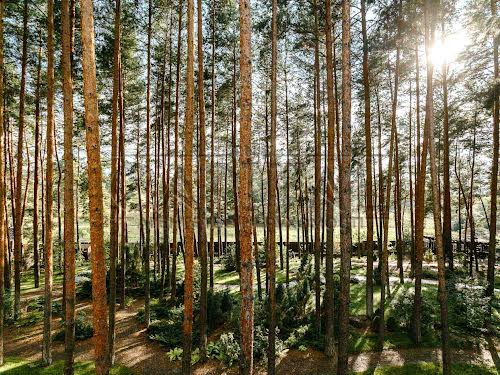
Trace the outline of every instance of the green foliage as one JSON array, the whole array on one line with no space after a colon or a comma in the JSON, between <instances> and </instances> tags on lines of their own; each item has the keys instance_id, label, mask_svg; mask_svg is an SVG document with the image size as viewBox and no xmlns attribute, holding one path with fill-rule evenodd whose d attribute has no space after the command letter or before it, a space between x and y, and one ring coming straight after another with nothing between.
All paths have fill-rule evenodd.
<instances>
[{"instance_id":1,"label":"green foliage","mask_svg":"<svg viewBox=\"0 0 500 375\"><path fill-rule=\"evenodd\" d=\"M164 319L166 320L156 320L151 323L148 328L148 337L152 340L157 341L163 345L168 348L173 348L182 345L183 340L182 319L176 321L170 320Z\"/></svg>"},{"instance_id":2,"label":"green foliage","mask_svg":"<svg viewBox=\"0 0 500 375\"><path fill-rule=\"evenodd\" d=\"M302 347L312 347L321 350L324 348L324 340L322 336L318 334L316 329L314 328L312 324L305 324L293 330L285 341L284 344L287 348L298 349Z\"/></svg>"},{"instance_id":3,"label":"green foliage","mask_svg":"<svg viewBox=\"0 0 500 375\"><path fill-rule=\"evenodd\" d=\"M5 290L3 304L2 309L3 307L4 319L4 323L9 325L12 321L13 317L13 299L11 294L9 290Z\"/></svg>"},{"instance_id":4,"label":"green foliage","mask_svg":"<svg viewBox=\"0 0 500 375\"><path fill-rule=\"evenodd\" d=\"M449 301L449 318L450 324L454 329L472 333L476 333L485 330L488 317L488 311L490 302L490 298L484 296L485 288L470 278L465 284L454 285L452 283L448 289Z\"/></svg>"},{"instance_id":5,"label":"green foliage","mask_svg":"<svg viewBox=\"0 0 500 375\"><path fill-rule=\"evenodd\" d=\"M43 320L43 311L31 311L21 315L22 316L15 321L15 326L19 328L22 327L27 327L32 326L38 323Z\"/></svg>"},{"instance_id":6,"label":"green foliage","mask_svg":"<svg viewBox=\"0 0 500 375\"><path fill-rule=\"evenodd\" d=\"M82 311L78 311L75 320L75 340L84 340L93 337L93 327L91 319ZM65 335L65 323L63 320L61 323L61 328L54 336L54 341L64 341Z\"/></svg>"},{"instance_id":7,"label":"green foliage","mask_svg":"<svg viewBox=\"0 0 500 375\"><path fill-rule=\"evenodd\" d=\"M182 359L183 349L178 347L176 347L167 352L167 357L168 357L170 361L177 361Z\"/></svg>"},{"instance_id":8,"label":"green foliage","mask_svg":"<svg viewBox=\"0 0 500 375\"><path fill-rule=\"evenodd\" d=\"M222 258L221 262L223 270L229 272L234 271L237 269L236 264L236 259L235 246L232 244L228 244L226 248L226 251Z\"/></svg>"},{"instance_id":9,"label":"green foliage","mask_svg":"<svg viewBox=\"0 0 500 375\"><path fill-rule=\"evenodd\" d=\"M30 300L26 307L26 311L28 312L32 312L36 311L43 312L45 301L45 296L40 296ZM57 299L59 300L52 300L52 315L55 316L62 316L62 304L61 300Z\"/></svg>"},{"instance_id":10,"label":"green foliage","mask_svg":"<svg viewBox=\"0 0 500 375\"><path fill-rule=\"evenodd\" d=\"M268 339L268 329L267 329L261 325L257 325L254 330L254 345L253 350L254 358L258 360L267 357ZM275 342L276 348L276 353L278 354L284 350L284 344L282 340L278 336L280 330L276 327L276 338Z\"/></svg>"},{"instance_id":11,"label":"green foliage","mask_svg":"<svg viewBox=\"0 0 500 375\"><path fill-rule=\"evenodd\" d=\"M212 330L225 324L230 318L232 309L236 304L235 297L230 294L229 290L219 291L209 290L207 296L207 317L208 329Z\"/></svg>"},{"instance_id":12,"label":"green foliage","mask_svg":"<svg viewBox=\"0 0 500 375\"><path fill-rule=\"evenodd\" d=\"M76 298L79 300L87 300L92 298L92 281L89 279L83 279L82 281L77 283L76 288Z\"/></svg>"},{"instance_id":13,"label":"green foliage","mask_svg":"<svg viewBox=\"0 0 500 375\"><path fill-rule=\"evenodd\" d=\"M394 331L402 330L406 332L411 332L413 319L414 297L414 291L406 289L393 300L391 302L391 313L387 321L387 326L389 330ZM422 301L422 317L421 315L422 331L423 335L430 334L434 329L434 324L437 320L438 307L436 302L423 298Z\"/></svg>"},{"instance_id":14,"label":"green foliage","mask_svg":"<svg viewBox=\"0 0 500 375\"><path fill-rule=\"evenodd\" d=\"M217 344L219 352L219 354L216 358L223 362L225 364L230 367L238 361L241 351L240 346L238 341L235 337L233 332L228 332L221 335L219 340Z\"/></svg>"}]
</instances>

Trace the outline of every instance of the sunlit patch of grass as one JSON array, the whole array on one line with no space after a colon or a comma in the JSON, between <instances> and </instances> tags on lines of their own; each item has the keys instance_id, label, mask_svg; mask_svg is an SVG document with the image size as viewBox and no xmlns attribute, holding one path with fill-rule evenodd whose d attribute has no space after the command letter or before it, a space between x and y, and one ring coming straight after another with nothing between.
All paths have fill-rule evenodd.
<instances>
[{"instance_id":1,"label":"sunlit patch of grass","mask_svg":"<svg viewBox=\"0 0 500 375\"><path fill-rule=\"evenodd\" d=\"M64 361L58 361L47 367L43 367L40 362L30 362L17 358L7 358L4 365L0 367L0 374L11 375L24 375L28 374L33 375L59 375L63 373L64 367ZM95 374L95 366L93 362L87 361L85 362L77 362L74 367L75 371L75 375L91 375ZM116 365L110 370L110 375L132 375L135 373L121 365Z\"/></svg>"},{"instance_id":2,"label":"sunlit patch of grass","mask_svg":"<svg viewBox=\"0 0 500 375\"><path fill-rule=\"evenodd\" d=\"M427 362L421 362L419 363L414 363L406 364L403 366L397 366L383 367L360 372L352 373L358 375L433 375L443 374L440 364ZM494 375L498 373L495 368L490 368L483 366L468 364L452 364L452 374L461 375Z\"/></svg>"}]
</instances>

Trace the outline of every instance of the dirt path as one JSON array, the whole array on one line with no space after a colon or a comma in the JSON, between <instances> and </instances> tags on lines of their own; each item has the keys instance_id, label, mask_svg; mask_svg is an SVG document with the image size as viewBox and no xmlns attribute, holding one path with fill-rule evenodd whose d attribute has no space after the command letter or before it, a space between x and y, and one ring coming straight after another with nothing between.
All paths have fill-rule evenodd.
<instances>
[{"instance_id":1,"label":"dirt path","mask_svg":"<svg viewBox=\"0 0 500 375\"><path fill-rule=\"evenodd\" d=\"M154 375L159 374L180 374L180 362L170 362L166 355L166 350L156 343L149 340L145 331L145 327L139 323L135 317L136 313L142 306L143 301L136 301L126 309L117 311L116 352L116 362L126 366L138 374ZM381 366L400 365L422 361L440 362L440 349L406 349L404 350L385 350L381 353L373 352L366 352L349 356L350 369L354 371L362 371ZM305 351L287 350L280 357L277 362L277 369L279 374L288 374L301 375L321 373L333 373L336 364L319 352L311 349ZM41 323L34 326L20 328L6 327L5 334L5 351L7 356L21 357L30 361L39 361L41 357L41 350L43 327ZM498 357L498 343L491 342L479 352L467 351L458 351L453 354L452 362L483 364L500 368L500 361ZM234 375L238 373L237 368L226 369L217 361L211 360L202 365L197 365L194 371L194 375ZM92 339L77 342L76 351L76 361L82 361L93 360ZM64 359L64 346L62 342L54 342L53 349L54 360ZM78 304L77 309L84 309L90 314L92 309L88 302ZM257 364L256 374L265 375L265 364ZM59 319L53 319L54 332L60 329Z\"/></svg>"}]
</instances>

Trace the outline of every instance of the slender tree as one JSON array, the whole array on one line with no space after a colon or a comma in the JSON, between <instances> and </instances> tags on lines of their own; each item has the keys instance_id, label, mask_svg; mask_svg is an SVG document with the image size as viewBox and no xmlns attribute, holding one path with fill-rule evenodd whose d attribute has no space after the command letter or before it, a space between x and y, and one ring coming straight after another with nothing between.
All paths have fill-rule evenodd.
<instances>
[{"instance_id":1,"label":"slender tree","mask_svg":"<svg viewBox=\"0 0 500 375\"><path fill-rule=\"evenodd\" d=\"M14 318L17 319L20 313L21 271L22 237L22 207L23 203L22 194L23 162L23 154L25 111L26 78L27 60L28 26L28 19L29 15L28 8L28 0L25 0L23 10L23 34L22 49L21 72L21 78L19 100L19 124L18 133L17 156L17 168L15 184L16 184L15 195L15 206L13 218L14 224L14 284L15 289L14 298Z\"/></svg>"},{"instance_id":2,"label":"slender tree","mask_svg":"<svg viewBox=\"0 0 500 375\"><path fill-rule=\"evenodd\" d=\"M51 346L52 340L51 336L52 302L53 262L53 231L52 227L53 219L52 215L53 197L53 160L55 144L54 134L55 130L54 103L54 5L53 0L48 0L47 5L47 20L48 24L47 47L47 124L46 148L47 152L46 177L46 215L45 219L46 223L46 238L44 256L44 264L45 284L44 293L45 297L44 304L44 328L42 354L42 359L45 365L51 364L52 360ZM22 186L19 181L18 187Z\"/></svg>"},{"instance_id":3,"label":"slender tree","mask_svg":"<svg viewBox=\"0 0 500 375\"><path fill-rule=\"evenodd\" d=\"M65 266L64 270L65 296L65 364L64 369L65 375L72 375L74 372L73 366L75 345L75 244L75 232L74 184L73 151L73 92L72 69L72 42L71 38L72 32L72 24L70 0L63 0L61 5L62 7L62 43L63 87L64 121L64 260Z\"/></svg>"},{"instance_id":4,"label":"slender tree","mask_svg":"<svg viewBox=\"0 0 500 375\"><path fill-rule=\"evenodd\" d=\"M240 314L242 354L241 358L240 371L243 375L253 375L253 324L254 316L253 269L251 203L252 179L252 146L251 142L252 128L252 85L251 46L251 17L250 0L240 0L239 4L240 16L239 22L240 26L240 171L239 188L240 210L240 223L241 269L240 276L241 310Z\"/></svg>"},{"instance_id":5,"label":"slender tree","mask_svg":"<svg viewBox=\"0 0 500 375\"><path fill-rule=\"evenodd\" d=\"M454 267L453 262L452 239L451 230L451 204L450 181L450 167L449 134L449 121L448 98L448 67L445 61L443 62L441 68L441 76L443 96L443 167L443 227L442 231L443 233L444 251L449 263L449 269L453 270ZM442 39L444 42L445 34L445 13L444 0L443 2L441 20L441 33Z\"/></svg>"},{"instance_id":6,"label":"slender tree","mask_svg":"<svg viewBox=\"0 0 500 375\"><path fill-rule=\"evenodd\" d=\"M212 0L212 26L211 24L212 32L212 50L211 73L211 145L210 174L210 256L210 264L209 268L210 280L210 289L213 289L214 285L213 263L214 259L214 246L215 248L214 240L215 218L215 200L214 196L215 186L215 138L216 134L215 121L215 11L215 0Z\"/></svg>"},{"instance_id":7,"label":"slender tree","mask_svg":"<svg viewBox=\"0 0 500 375\"><path fill-rule=\"evenodd\" d=\"M314 133L314 147L315 151L314 170L314 245L315 290L315 323L317 331L321 332L321 292L320 277L321 255L321 240L320 236L321 224L321 136L321 112L320 83L319 40L319 34L318 7L317 0L313 0L315 42L314 51L314 63L315 79L314 96L315 108L314 122L315 126Z\"/></svg>"},{"instance_id":8,"label":"slender tree","mask_svg":"<svg viewBox=\"0 0 500 375\"><path fill-rule=\"evenodd\" d=\"M42 52L41 29L40 30L40 43L38 51L37 76L36 82L35 103L35 155L34 160L35 164L34 169L33 198L33 250L34 263L33 267L34 275L34 282L35 288L39 288L39 279L40 275L39 266L39 237L38 233L39 227L38 197L39 189L39 174L40 160L38 156L40 153L40 106L41 66Z\"/></svg>"},{"instance_id":9,"label":"slender tree","mask_svg":"<svg viewBox=\"0 0 500 375\"><path fill-rule=\"evenodd\" d=\"M194 0L187 0L187 53L186 86L185 123L184 132L184 164L183 168L184 190L184 258L185 262L184 285L184 311L183 334L184 338L183 347L182 370L183 374L191 374L191 361L192 339L193 317L193 278L194 244L193 203L193 182L192 161L193 141L194 119Z\"/></svg>"},{"instance_id":10,"label":"slender tree","mask_svg":"<svg viewBox=\"0 0 500 375\"><path fill-rule=\"evenodd\" d=\"M181 59L180 61L182 28L182 16L183 0L179 0L178 11L178 27L177 50L176 82L175 97L176 95L175 104L175 110L176 114L174 128L174 162L173 195L173 239L172 256L171 279L171 299L174 300L176 291L176 265L177 249L178 207L178 165L179 143L179 121L180 117L179 110L180 68Z\"/></svg>"},{"instance_id":11,"label":"slender tree","mask_svg":"<svg viewBox=\"0 0 500 375\"><path fill-rule=\"evenodd\" d=\"M121 0L115 0L115 7L114 34L113 76L112 116L111 141L111 196L110 219L110 243L109 247L110 269L110 289L109 320L108 351L110 366L114 361L114 356L116 309L116 303L117 288L116 279L117 265L118 243L118 145L118 137L117 133L118 123L119 80L120 70L120 56L121 34L120 29L121 7Z\"/></svg>"},{"instance_id":12,"label":"slender tree","mask_svg":"<svg viewBox=\"0 0 500 375\"><path fill-rule=\"evenodd\" d=\"M366 284L366 314L370 319L373 314L373 209L372 156L371 129L371 113L370 90L370 74L369 67L368 42L366 20L366 0L361 0L362 29L363 45L363 76L364 98L364 111L365 149L366 183L366 212L367 234L366 247L367 261Z\"/></svg>"},{"instance_id":13,"label":"slender tree","mask_svg":"<svg viewBox=\"0 0 500 375\"><path fill-rule=\"evenodd\" d=\"M429 141L429 158L431 173L432 190L433 200L433 212L436 246L436 251L438 267L438 297L440 305L441 327L442 366L444 375L451 374L451 361L449 347L449 336L445 271L445 258L441 220L441 202L440 193L438 189L438 174L436 158L434 134L433 97L433 83L432 79L433 71L433 63L430 57L430 48L434 43L434 17L430 5L430 0L427 0L425 4L425 23L427 24L430 16L430 32L426 26L426 49L428 77L426 112L426 126L428 127Z\"/></svg>"},{"instance_id":14,"label":"slender tree","mask_svg":"<svg viewBox=\"0 0 500 375\"><path fill-rule=\"evenodd\" d=\"M203 31L202 0L197 0L197 24L198 38L197 42L198 64L198 84L199 138L198 160L199 166L199 178L198 227L199 249L201 268L200 312L200 351L203 361L206 357L207 333L207 246L206 223L206 139L205 116L204 79L203 48Z\"/></svg>"},{"instance_id":15,"label":"slender tree","mask_svg":"<svg viewBox=\"0 0 500 375\"><path fill-rule=\"evenodd\" d=\"M107 359L107 340L108 330L105 256L103 239L104 227L101 154L100 156L100 139L96 76L94 37L94 27L93 4L92 0L80 0L82 50L83 84L83 89L85 109L86 142L88 166L88 177L89 185L88 189L89 201L90 238L92 247L92 288L94 343L96 370L97 375L107 374L109 370L109 363Z\"/></svg>"},{"instance_id":16,"label":"slender tree","mask_svg":"<svg viewBox=\"0 0 500 375\"><path fill-rule=\"evenodd\" d=\"M152 27L152 0L148 0L147 54L147 77L146 100L146 186L145 190L146 196L146 212L145 219L146 239L144 255L145 283L145 323L148 328L150 321L150 239L151 234L150 223L151 174L150 135L151 128L150 109L151 63L151 49Z\"/></svg>"},{"instance_id":17,"label":"slender tree","mask_svg":"<svg viewBox=\"0 0 500 375\"><path fill-rule=\"evenodd\" d=\"M336 353L334 333L334 296L333 273L334 227L334 213L333 209L334 193L334 175L335 153L335 107L333 67L333 26L332 17L331 0L325 0L326 39L327 87L327 101L328 107L327 118L328 122L327 135L327 193L326 222L327 233L326 240L326 269L325 280L326 284L325 297L326 331L325 354L330 357L334 357Z\"/></svg>"},{"instance_id":18,"label":"slender tree","mask_svg":"<svg viewBox=\"0 0 500 375\"><path fill-rule=\"evenodd\" d=\"M490 188L490 220L488 254L488 265L487 276L488 284L486 292L487 296L492 296L494 291L495 269L495 262L497 223L497 207L498 185L498 171L499 149L499 98L497 94L493 104L493 154ZM494 79L497 83L499 75L498 52L498 37L493 36ZM491 12L494 20L497 15L497 4L495 0L491 0Z\"/></svg>"},{"instance_id":19,"label":"slender tree","mask_svg":"<svg viewBox=\"0 0 500 375\"><path fill-rule=\"evenodd\" d=\"M4 8L5 4L3 0L0 3L0 300L4 301L5 292L4 291L5 284L4 279L6 264L5 260L6 256L7 245L5 242L6 234L5 228L6 204L5 194L6 186L4 163L5 142L4 133L4 54L3 31ZM0 307L0 366L4 364L4 341L3 337L4 325L4 309Z\"/></svg>"},{"instance_id":20,"label":"slender tree","mask_svg":"<svg viewBox=\"0 0 500 375\"><path fill-rule=\"evenodd\" d=\"M351 38L350 31L350 0L343 0L342 5L342 123L342 147L340 176L340 231L341 253L340 291L339 322L339 340L342 344L339 348L337 374L343 374L347 373L347 362L348 360L347 351L349 316L350 264L350 253L352 244L351 213L351 185L350 181L351 161L352 154L351 147L351 75L350 52L350 42Z\"/></svg>"},{"instance_id":21,"label":"slender tree","mask_svg":"<svg viewBox=\"0 0 500 375\"><path fill-rule=\"evenodd\" d=\"M277 27L277 16L278 9L277 0L272 0L272 44L271 79L271 130L270 139L271 143L269 153L268 190L267 243L268 247L266 264L268 273L269 292L268 293L269 315L268 342L268 359L267 370L268 374L275 374L276 360L276 259L276 197L277 173L276 140L277 118L277 60L278 56L277 45L278 32Z\"/></svg>"}]
</instances>

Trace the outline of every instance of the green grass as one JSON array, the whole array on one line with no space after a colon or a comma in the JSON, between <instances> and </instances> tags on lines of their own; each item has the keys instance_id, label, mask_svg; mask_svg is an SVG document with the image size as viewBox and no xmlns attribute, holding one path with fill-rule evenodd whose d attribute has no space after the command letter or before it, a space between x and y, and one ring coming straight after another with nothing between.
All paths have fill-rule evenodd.
<instances>
[{"instance_id":1,"label":"green grass","mask_svg":"<svg viewBox=\"0 0 500 375\"><path fill-rule=\"evenodd\" d=\"M422 363L406 364L403 366L398 366L384 367L353 373L357 375L435 375L442 374L442 370L439 364L426 362L420 362ZM461 375L492 375L499 374L495 368L489 368L482 366L466 364L452 364L452 374Z\"/></svg>"},{"instance_id":2,"label":"green grass","mask_svg":"<svg viewBox=\"0 0 500 375\"><path fill-rule=\"evenodd\" d=\"M47 367L42 367L39 362L29 362L25 360L17 358L7 358L3 366L0 367L0 374L11 375L58 375L63 373L64 365L64 361L58 361ZM91 375L95 374L95 366L93 362L88 361L84 362L79 362L75 363L75 375ZM111 370L110 375L132 375L135 373L121 365L115 365Z\"/></svg>"}]
</instances>

